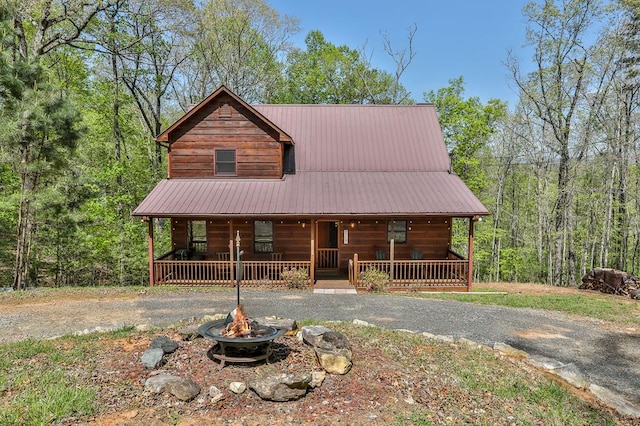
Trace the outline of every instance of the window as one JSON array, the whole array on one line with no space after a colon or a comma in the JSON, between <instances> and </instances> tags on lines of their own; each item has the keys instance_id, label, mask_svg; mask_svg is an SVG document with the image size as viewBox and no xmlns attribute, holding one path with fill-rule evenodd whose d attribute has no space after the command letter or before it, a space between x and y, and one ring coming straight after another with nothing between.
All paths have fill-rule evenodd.
<instances>
[{"instance_id":1,"label":"window","mask_svg":"<svg viewBox=\"0 0 640 426\"><path fill-rule=\"evenodd\" d=\"M273 229L273 221L254 221L254 253L273 253L273 237L274 236Z\"/></svg>"},{"instance_id":2,"label":"window","mask_svg":"<svg viewBox=\"0 0 640 426\"><path fill-rule=\"evenodd\" d=\"M395 243L407 243L407 220L393 220L387 222L387 240L388 244L393 238Z\"/></svg>"},{"instance_id":3,"label":"window","mask_svg":"<svg viewBox=\"0 0 640 426\"><path fill-rule=\"evenodd\" d=\"M188 226L189 250L196 253L206 253L207 246L206 225L206 221L189 221Z\"/></svg>"},{"instance_id":4,"label":"window","mask_svg":"<svg viewBox=\"0 0 640 426\"><path fill-rule=\"evenodd\" d=\"M236 175L236 149L222 150L215 150L215 175L229 175L233 176Z\"/></svg>"}]
</instances>

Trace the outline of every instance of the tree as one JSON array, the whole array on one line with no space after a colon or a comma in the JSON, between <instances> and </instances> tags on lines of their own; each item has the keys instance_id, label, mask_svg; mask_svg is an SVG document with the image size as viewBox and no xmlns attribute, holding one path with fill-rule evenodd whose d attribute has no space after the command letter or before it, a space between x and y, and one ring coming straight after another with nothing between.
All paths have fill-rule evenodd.
<instances>
[{"instance_id":1,"label":"tree","mask_svg":"<svg viewBox=\"0 0 640 426\"><path fill-rule=\"evenodd\" d=\"M423 94L424 100L435 105L446 144L452 156L453 171L461 177L473 192L477 192L484 186L484 173L480 163L479 153L488 143L491 136L499 122L506 114L506 104L500 100L492 99L485 105L476 97L464 99L464 77L449 80L449 86L440 89L436 92L432 91Z\"/></svg>"},{"instance_id":2,"label":"tree","mask_svg":"<svg viewBox=\"0 0 640 426\"><path fill-rule=\"evenodd\" d=\"M371 103L388 104L396 101L406 103L411 102L405 89L387 72L369 67L369 61L364 59L360 52L345 45L337 46L325 40L323 34L316 30L309 33L305 39L306 50L296 49L287 56L287 66L275 94L269 101L274 103L331 104ZM408 62L402 62L403 66L408 66Z\"/></svg>"},{"instance_id":3,"label":"tree","mask_svg":"<svg viewBox=\"0 0 640 426\"><path fill-rule=\"evenodd\" d=\"M47 185L63 167L79 136L78 115L70 106L60 91L55 89L49 82L44 64L48 55L77 39L97 13L106 7L102 2L90 4L78 0L68 1L46 0L35 4L31 3L5 2L0 8L2 30L0 42L0 99L2 103L0 110L4 123L1 137L6 147L5 155L15 166L15 171L20 180L18 208L16 255L13 288L24 288L30 281L29 271L33 238L36 227L37 196L40 188Z\"/></svg>"},{"instance_id":4,"label":"tree","mask_svg":"<svg viewBox=\"0 0 640 426\"><path fill-rule=\"evenodd\" d=\"M286 15L282 16L263 0L208 0L197 14L198 18L190 37L193 48L188 59L180 69L180 77L174 81L174 93L185 111L189 104L200 102L220 85L224 85L249 102L262 102L271 95L280 76L282 67L279 59L292 48L288 39L298 31L298 20Z\"/></svg>"},{"instance_id":5,"label":"tree","mask_svg":"<svg viewBox=\"0 0 640 426\"><path fill-rule=\"evenodd\" d=\"M535 50L533 58L536 68L532 73L522 76L518 62L512 55L508 60L508 68L523 97L534 107L537 115L549 129L552 136L548 145L558 159L557 196L555 207L555 240L552 282L556 285L573 285L576 281L576 255L573 236L574 227L571 163L573 158L579 157L584 147L575 147L579 141L575 136L575 118L588 83L589 62L593 49L586 45L584 40L593 23L601 15L602 3L596 0L564 0L558 6L556 1L545 0L542 5L532 2L523 9L529 22L527 33L527 41Z\"/></svg>"}]
</instances>

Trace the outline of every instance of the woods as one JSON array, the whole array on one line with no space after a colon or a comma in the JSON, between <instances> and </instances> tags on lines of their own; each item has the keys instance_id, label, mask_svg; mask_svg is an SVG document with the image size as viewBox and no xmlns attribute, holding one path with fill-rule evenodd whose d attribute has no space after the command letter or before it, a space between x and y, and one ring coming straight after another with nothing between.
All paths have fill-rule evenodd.
<instances>
[{"instance_id":1,"label":"woods","mask_svg":"<svg viewBox=\"0 0 640 426\"><path fill-rule=\"evenodd\" d=\"M496 98L485 102L465 95L464 76L452 75L448 86L416 96L402 86L402 76L416 53L412 36L421 28L409 27L405 46L394 46L382 35L383 52L397 67L390 70L374 68L364 40L362 46L337 45L316 30L307 33L304 47L292 45L291 38L300 31L297 18L280 14L265 0L170 0L103 0L95 2L48 0L27 3L10 0L0 5L0 189L0 287L146 284L148 280L146 225L131 217L130 212L166 172L162 148L152 138L222 83L251 103L435 103L452 159L452 168L493 213L476 227L475 279L481 281L533 281L573 287L587 271L603 266L637 274L640 269L640 114L640 0L619 0L606 7L594 0L548 0L529 3L523 10L527 42L533 56L526 61L505 53L505 70L520 95L514 106ZM155 236L158 251L169 246L168 223L158 222Z\"/></svg>"}]
</instances>

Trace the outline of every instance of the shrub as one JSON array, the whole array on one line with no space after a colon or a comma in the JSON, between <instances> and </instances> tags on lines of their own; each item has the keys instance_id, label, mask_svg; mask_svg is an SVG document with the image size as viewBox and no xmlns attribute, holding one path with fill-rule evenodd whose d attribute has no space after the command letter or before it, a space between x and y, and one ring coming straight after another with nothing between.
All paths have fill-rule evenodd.
<instances>
[{"instance_id":1,"label":"shrub","mask_svg":"<svg viewBox=\"0 0 640 426\"><path fill-rule=\"evenodd\" d=\"M384 291L384 286L388 283L389 279L389 274L379 270L374 267L368 267L365 271L359 275L359 279L365 284L368 291L379 292Z\"/></svg>"},{"instance_id":2,"label":"shrub","mask_svg":"<svg viewBox=\"0 0 640 426\"><path fill-rule=\"evenodd\" d=\"M289 288L303 288L307 286L309 279L308 271L307 268L293 268L281 271L281 276Z\"/></svg>"}]
</instances>

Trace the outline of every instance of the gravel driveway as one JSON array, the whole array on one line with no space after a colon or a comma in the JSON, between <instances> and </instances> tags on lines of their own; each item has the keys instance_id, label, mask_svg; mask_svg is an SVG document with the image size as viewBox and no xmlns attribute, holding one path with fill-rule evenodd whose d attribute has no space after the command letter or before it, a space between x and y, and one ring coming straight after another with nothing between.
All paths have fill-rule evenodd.
<instances>
[{"instance_id":1,"label":"gravel driveway","mask_svg":"<svg viewBox=\"0 0 640 426\"><path fill-rule=\"evenodd\" d=\"M539 310L477 305L459 302L386 295L337 295L294 292L245 290L242 295L242 302L249 317L277 316L296 319L333 320L362 320L385 328L410 330L467 339L487 345L501 342L525 351L531 356L542 359L549 358L564 364L573 364L590 382L611 390L640 407L640 372L637 367L640 353L640 333L633 327L621 332L608 331L596 321L574 318L558 313ZM0 342L15 341L29 337L40 338L103 328L112 328L124 325L140 325L165 326L186 318L199 318L206 314L227 313L236 305L236 293L186 293L158 294L144 293L127 297L101 299L40 301L0 306Z\"/></svg>"}]
</instances>

